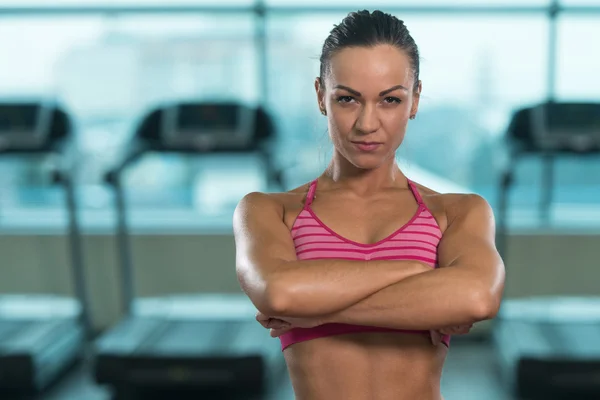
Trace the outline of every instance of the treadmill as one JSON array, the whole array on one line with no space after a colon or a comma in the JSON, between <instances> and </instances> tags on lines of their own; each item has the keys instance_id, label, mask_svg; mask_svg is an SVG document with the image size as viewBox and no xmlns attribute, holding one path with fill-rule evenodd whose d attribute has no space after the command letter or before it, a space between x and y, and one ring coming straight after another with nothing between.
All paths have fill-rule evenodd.
<instances>
[{"instance_id":1,"label":"treadmill","mask_svg":"<svg viewBox=\"0 0 600 400\"><path fill-rule=\"evenodd\" d=\"M182 102L159 107L151 111L142 119L123 158L116 167L107 173L106 180L114 189L118 222L117 243L122 285L121 289L125 318L98 340L95 353L95 379L99 384L112 386L118 398L130 399L167 398L238 398L249 399L265 394L286 370L279 345L255 319L256 309L244 294L195 294L165 297L135 299L132 262L122 177L127 168L146 153L164 153L199 156L220 153L255 154L263 160L270 184L282 186L281 175L274 167L267 144L274 134L273 126L269 115L262 109L232 102Z\"/></svg>"},{"instance_id":2,"label":"treadmill","mask_svg":"<svg viewBox=\"0 0 600 400\"><path fill-rule=\"evenodd\" d=\"M53 172L53 182L59 184L64 188L69 221L69 240L75 298L54 295L10 294L0 296L0 391L25 395L34 395L43 391L62 376L84 353L84 346L91 332L83 274L83 263L79 225L77 220L75 195L69 165L60 165ZM27 157L56 155L62 161L72 138L72 125L66 112L54 103L43 101L22 102L0 101L0 155Z\"/></svg>"},{"instance_id":3,"label":"treadmill","mask_svg":"<svg viewBox=\"0 0 600 400\"><path fill-rule=\"evenodd\" d=\"M600 399L600 297L586 296L537 296L528 298L505 299L496 318L492 336L501 378L507 386L518 399L536 400L575 399ZM549 219L553 185L553 163L556 157L569 155L586 156L600 155L600 103L564 103L550 102L531 107L523 108L515 112L509 126L507 137L511 155L511 162L502 179L498 227L498 248L505 260L507 252L506 238L508 234L507 223L508 197L510 189L514 182L514 172L518 162L526 156L543 157L545 163L541 183L543 187L543 200L540 207L541 218Z\"/></svg>"}]
</instances>

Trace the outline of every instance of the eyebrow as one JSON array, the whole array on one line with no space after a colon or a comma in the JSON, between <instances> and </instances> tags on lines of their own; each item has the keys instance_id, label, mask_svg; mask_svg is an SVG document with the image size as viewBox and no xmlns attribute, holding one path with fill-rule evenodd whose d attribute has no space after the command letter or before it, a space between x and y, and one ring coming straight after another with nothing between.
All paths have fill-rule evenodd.
<instances>
[{"instance_id":1,"label":"eyebrow","mask_svg":"<svg viewBox=\"0 0 600 400\"><path fill-rule=\"evenodd\" d=\"M381 97L394 91L400 89L406 91L408 91L408 89L402 85L396 85L379 93L380 98ZM359 92L349 87L342 85L337 85L333 88L338 89L342 89L347 91L358 97L362 96L363 95Z\"/></svg>"}]
</instances>

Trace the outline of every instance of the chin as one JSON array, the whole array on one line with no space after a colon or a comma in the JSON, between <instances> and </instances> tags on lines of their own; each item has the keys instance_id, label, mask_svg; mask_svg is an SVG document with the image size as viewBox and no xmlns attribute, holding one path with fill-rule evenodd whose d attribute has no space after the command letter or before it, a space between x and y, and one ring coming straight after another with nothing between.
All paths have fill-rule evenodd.
<instances>
[{"instance_id":1,"label":"chin","mask_svg":"<svg viewBox=\"0 0 600 400\"><path fill-rule=\"evenodd\" d=\"M348 158L348 161L357 168L365 170L371 170L376 169L385 164L388 158L376 155L357 155Z\"/></svg>"}]
</instances>

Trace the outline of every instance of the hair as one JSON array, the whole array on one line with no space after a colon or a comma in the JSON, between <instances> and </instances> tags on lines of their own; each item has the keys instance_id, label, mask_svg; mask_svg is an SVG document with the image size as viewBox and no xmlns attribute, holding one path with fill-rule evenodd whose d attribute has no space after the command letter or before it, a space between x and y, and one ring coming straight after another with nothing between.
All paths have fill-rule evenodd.
<instances>
[{"instance_id":1,"label":"hair","mask_svg":"<svg viewBox=\"0 0 600 400\"><path fill-rule=\"evenodd\" d=\"M393 16L378 10L371 12L364 10L362 11L352 12L345 17L339 25L335 25L324 43L320 60L320 81L323 82L330 69L330 60L337 52L350 47L373 47L377 45L391 45L403 51L409 57L415 82L413 89L417 90L419 79L419 50L404 22Z\"/></svg>"}]
</instances>

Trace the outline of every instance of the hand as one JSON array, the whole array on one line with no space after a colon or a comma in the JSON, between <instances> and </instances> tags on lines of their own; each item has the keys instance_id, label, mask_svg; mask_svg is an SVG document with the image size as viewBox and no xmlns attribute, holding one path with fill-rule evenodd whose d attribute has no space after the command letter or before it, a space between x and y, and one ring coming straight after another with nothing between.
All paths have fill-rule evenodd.
<instances>
[{"instance_id":1,"label":"hand","mask_svg":"<svg viewBox=\"0 0 600 400\"><path fill-rule=\"evenodd\" d=\"M282 317L276 317L277 319L285 322L289 324L294 328L311 328L322 325L326 322L323 318L304 318Z\"/></svg>"},{"instance_id":2,"label":"hand","mask_svg":"<svg viewBox=\"0 0 600 400\"><path fill-rule=\"evenodd\" d=\"M268 329L281 329L291 327L291 325L289 322L276 318L270 317L264 314L259 311L256 315L256 320L264 327Z\"/></svg>"},{"instance_id":3,"label":"hand","mask_svg":"<svg viewBox=\"0 0 600 400\"><path fill-rule=\"evenodd\" d=\"M273 337L278 337L290 330L294 328L310 328L321 325L325 322L317 318L297 318L285 317L285 319L278 317L271 317L257 311L256 320L264 327L271 330L269 334Z\"/></svg>"},{"instance_id":4,"label":"hand","mask_svg":"<svg viewBox=\"0 0 600 400\"><path fill-rule=\"evenodd\" d=\"M444 328L437 330L430 330L430 336L432 344L437 345L440 343L444 335L457 335L468 334L473 325L473 324L468 325L462 325L451 327Z\"/></svg>"},{"instance_id":5,"label":"hand","mask_svg":"<svg viewBox=\"0 0 600 400\"><path fill-rule=\"evenodd\" d=\"M439 332L444 335L457 335L468 334L473 326L473 324L468 324L470 325L462 325L451 327L440 329Z\"/></svg>"},{"instance_id":6,"label":"hand","mask_svg":"<svg viewBox=\"0 0 600 400\"><path fill-rule=\"evenodd\" d=\"M271 337L277 337L292 329L292 325L290 323L280 319L267 316L259 311L256 315L256 319L264 328L270 329L270 333Z\"/></svg>"}]
</instances>

